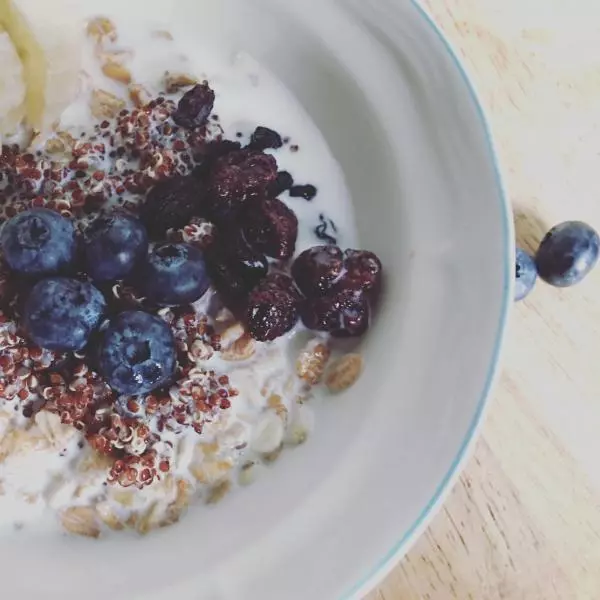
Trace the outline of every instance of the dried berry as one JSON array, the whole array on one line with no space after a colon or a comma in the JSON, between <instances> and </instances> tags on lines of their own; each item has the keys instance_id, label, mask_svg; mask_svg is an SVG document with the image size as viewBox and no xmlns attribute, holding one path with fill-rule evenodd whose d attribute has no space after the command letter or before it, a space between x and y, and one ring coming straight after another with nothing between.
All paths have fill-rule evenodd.
<instances>
[{"instance_id":1,"label":"dried berry","mask_svg":"<svg viewBox=\"0 0 600 600\"><path fill-rule=\"evenodd\" d=\"M199 146L193 148L194 154L194 159L197 164L193 172L194 176L202 180L206 180L215 164L217 160L233 152L241 150L241 143L224 139L207 142L202 137L202 141Z\"/></svg>"},{"instance_id":2,"label":"dried berry","mask_svg":"<svg viewBox=\"0 0 600 600\"><path fill-rule=\"evenodd\" d=\"M347 250L344 255L345 272L343 277L342 286L346 288L368 292L377 292L381 286L383 268L380 260L374 253L360 250Z\"/></svg>"},{"instance_id":3,"label":"dried berry","mask_svg":"<svg viewBox=\"0 0 600 600\"><path fill-rule=\"evenodd\" d=\"M302 312L302 318L304 323L309 329L331 333L335 337L357 337L363 335L369 327L370 315L370 309L368 300L364 293L346 289L327 296L311 299L305 305Z\"/></svg>"},{"instance_id":4,"label":"dried berry","mask_svg":"<svg viewBox=\"0 0 600 600\"><path fill-rule=\"evenodd\" d=\"M276 178L275 182L271 185L269 189L269 193L272 197L276 197L285 191L289 190L294 185L294 181L292 176L289 172L285 171L279 171Z\"/></svg>"},{"instance_id":5,"label":"dried berry","mask_svg":"<svg viewBox=\"0 0 600 600\"><path fill-rule=\"evenodd\" d=\"M290 197L296 197L303 198L308 201L312 201L316 197L317 193L317 189L314 185L309 184L305 185L296 185L290 188Z\"/></svg>"},{"instance_id":6,"label":"dried berry","mask_svg":"<svg viewBox=\"0 0 600 600\"><path fill-rule=\"evenodd\" d=\"M148 194L145 203L141 206L140 218L147 228L150 235L155 238L163 238L169 229L181 229L187 225L194 216L201 216L206 209L205 200L205 191L201 183L194 178L190 177L179 176L157 184Z\"/></svg>"},{"instance_id":7,"label":"dried berry","mask_svg":"<svg viewBox=\"0 0 600 600\"><path fill-rule=\"evenodd\" d=\"M249 146L254 149L258 150L273 149L277 149L283 147L283 139L279 133L266 127L258 126L252 135Z\"/></svg>"},{"instance_id":8,"label":"dried berry","mask_svg":"<svg viewBox=\"0 0 600 600\"><path fill-rule=\"evenodd\" d=\"M173 115L173 119L177 125L187 129L191 129L203 126L207 121L213 109L215 100L215 93L210 87L207 82L195 86L184 95L179 102L177 109Z\"/></svg>"},{"instance_id":9,"label":"dried berry","mask_svg":"<svg viewBox=\"0 0 600 600\"><path fill-rule=\"evenodd\" d=\"M246 318L249 331L253 338L260 342L272 341L284 335L293 329L298 321L301 302L299 293L295 289L293 282L290 278L284 275L269 275L250 295L247 307Z\"/></svg>"},{"instance_id":10,"label":"dried berry","mask_svg":"<svg viewBox=\"0 0 600 600\"><path fill-rule=\"evenodd\" d=\"M282 260L290 259L294 255L298 232L298 220L294 212L290 209L280 200L267 198L249 208L245 215L244 228L247 239L254 248L270 257Z\"/></svg>"},{"instance_id":11,"label":"dried berry","mask_svg":"<svg viewBox=\"0 0 600 600\"><path fill-rule=\"evenodd\" d=\"M300 290L309 298L326 295L341 278L344 273L344 260L342 250L336 246L316 246L305 251L297 258L292 267L292 274Z\"/></svg>"},{"instance_id":12,"label":"dried berry","mask_svg":"<svg viewBox=\"0 0 600 600\"><path fill-rule=\"evenodd\" d=\"M218 220L228 219L236 214L247 201L263 197L277 177L277 164L275 158L269 155L252 150L242 150L235 152L230 152L216 161L208 179L208 186L211 215Z\"/></svg>"},{"instance_id":13,"label":"dried berry","mask_svg":"<svg viewBox=\"0 0 600 600\"><path fill-rule=\"evenodd\" d=\"M225 230L207 252L206 257L210 275L214 285L230 308L236 308L268 273L268 262L266 256L251 248L241 231L229 231Z\"/></svg>"}]
</instances>

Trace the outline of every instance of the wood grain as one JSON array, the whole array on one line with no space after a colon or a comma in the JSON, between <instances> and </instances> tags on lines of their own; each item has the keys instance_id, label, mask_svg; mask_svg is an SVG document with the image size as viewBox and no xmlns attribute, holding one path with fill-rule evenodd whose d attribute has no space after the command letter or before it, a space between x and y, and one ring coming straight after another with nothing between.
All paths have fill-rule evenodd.
<instances>
[{"instance_id":1,"label":"wood grain","mask_svg":"<svg viewBox=\"0 0 600 600\"><path fill-rule=\"evenodd\" d=\"M570 290L556 290L540 284L529 299L517 306L512 316L504 360L504 371L477 451L443 509L424 536L383 585L368 596L369 600L599 600L600 586L600 268L581 285ZM571 219L585 220L600 230L600 3L596 0L423 0L425 6L459 53L477 87L492 126L515 213L518 242L533 250L546 230L558 222Z\"/></svg>"}]
</instances>

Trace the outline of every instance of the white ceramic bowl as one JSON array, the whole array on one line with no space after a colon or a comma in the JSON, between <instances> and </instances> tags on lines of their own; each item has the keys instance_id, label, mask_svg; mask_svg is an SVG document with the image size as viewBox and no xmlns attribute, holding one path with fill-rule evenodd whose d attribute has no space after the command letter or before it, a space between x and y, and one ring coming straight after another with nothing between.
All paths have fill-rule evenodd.
<instances>
[{"instance_id":1,"label":"white ceramic bowl","mask_svg":"<svg viewBox=\"0 0 600 600\"><path fill-rule=\"evenodd\" d=\"M495 370L511 293L513 245L508 206L503 196L484 119L468 80L444 40L422 11L409 0L126 0L173 22L168 26L230 41L233 47L250 52L287 84L322 130L347 177L358 218L361 245L378 252L387 268L388 283L382 310L364 346L367 368L358 386L345 396L328 403L319 416L317 433L307 445L282 457L270 476L212 509L193 509L181 525L143 539L114 536L103 542L51 537L0 545L2 597L72 600L177 598L195 600L334 600L360 596L400 558L424 527L454 480L480 422ZM100 11L122 0L89 1Z\"/></svg>"}]
</instances>

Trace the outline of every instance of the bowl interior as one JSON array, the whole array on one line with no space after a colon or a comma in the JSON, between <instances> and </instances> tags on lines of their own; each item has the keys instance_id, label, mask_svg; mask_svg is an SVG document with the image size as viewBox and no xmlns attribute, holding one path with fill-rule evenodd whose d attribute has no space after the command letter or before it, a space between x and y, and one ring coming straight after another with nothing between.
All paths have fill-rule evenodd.
<instances>
[{"instance_id":1,"label":"bowl interior","mask_svg":"<svg viewBox=\"0 0 600 600\"><path fill-rule=\"evenodd\" d=\"M498 350L509 291L509 225L485 129L475 100L446 47L412 3L405 1L330 0L179 0L168 3L149 0L85 2L99 13L140 10L166 22L175 35L203 36L231 52L246 51L273 72L300 101L324 135L343 170L352 196L361 246L379 253L388 272L385 296L374 327L362 346L367 368L359 384L346 395L326 401L318 414L316 435L304 447L284 455L262 481L213 508L194 508L180 525L143 539L125 536L94 542L40 534L0 543L4 590L14 597L79 598L84 589L87 600L103 597L174 597L219 600L337 598L358 591L357 583L394 554L404 550L447 484L480 417Z\"/></svg>"}]
</instances>

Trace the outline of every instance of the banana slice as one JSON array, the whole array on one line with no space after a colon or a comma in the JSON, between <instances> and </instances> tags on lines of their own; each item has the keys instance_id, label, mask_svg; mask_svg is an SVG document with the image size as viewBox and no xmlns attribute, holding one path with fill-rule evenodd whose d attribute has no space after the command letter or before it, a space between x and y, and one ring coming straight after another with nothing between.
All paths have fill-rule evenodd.
<instances>
[{"instance_id":1,"label":"banana slice","mask_svg":"<svg viewBox=\"0 0 600 600\"><path fill-rule=\"evenodd\" d=\"M9 36L5 31L0 31L0 63L2 67L0 71L0 136L6 136L15 134L24 117L25 111L25 97L26 93L22 66L21 61Z\"/></svg>"},{"instance_id":2,"label":"banana slice","mask_svg":"<svg viewBox=\"0 0 600 600\"><path fill-rule=\"evenodd\" d=\"M77 17L73 0L0 0L0 23L9 34L22 62L26 89L25 106L25 120L27 125L38 131L46 131L58 120L65 109L73 100L77 94L79 86L79 74L83 49L83 26Z\"/></svg>"}]
</instances>

